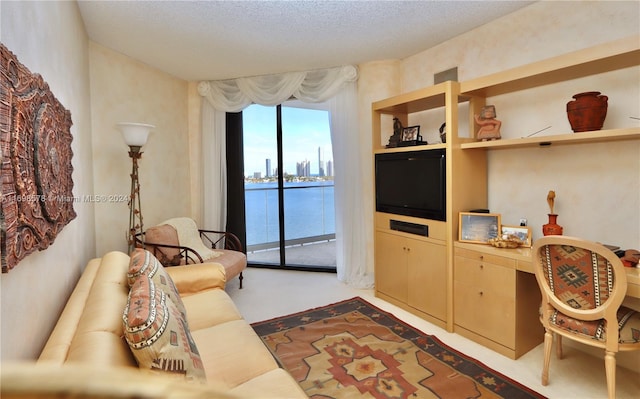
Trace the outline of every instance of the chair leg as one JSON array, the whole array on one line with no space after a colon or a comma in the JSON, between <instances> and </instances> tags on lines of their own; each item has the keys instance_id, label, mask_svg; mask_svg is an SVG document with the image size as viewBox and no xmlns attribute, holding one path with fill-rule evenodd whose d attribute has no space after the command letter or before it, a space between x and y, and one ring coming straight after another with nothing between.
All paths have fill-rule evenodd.
<instances>
[{"instance_id":1,"label":"chair leg","mask_svg":"<svg viewBox=\"0 0 640 399\"><path fill-rule=\"evenodd\" d=\"M243 287L243 274L244 273L240 272L239 276L240 286L239 284L239 289L242 289Z\"/></svg>"},{"instance_id":2,"label":"chair leg","mask_svg":"<svg viewBox=\"0 0 640 399\"><path fill-rule=\"evenodd\" d=\"M615 399L616 371L616 363L615 352L607 351L605 355L605 368L607 384L608 396L609 399Z\"/></svg>"},{"instance_id":3,"label":"chair leg","mask_svg":"<svg viewBox=\"0 0 640 399\"><path fill-rule=\"evenodd\" d=\"M544 386L548 385L549 377L549 369L551 353L553 342L553 334L547 330L544 337L544 353L543 368L542 372L541 381L542 385Z\"/></svg>"},{"instance_id":4,"label":"chair leg","mask_svg":"<svg viewBox=\"0 0 640 399\"><path fill-rule=\"evenodd\" d=\"M562 359L563 357L562 338L562 336L557 334L556 335L557 342L556 345L556 356L558 359Z\"/></svg>"}]
</instances>

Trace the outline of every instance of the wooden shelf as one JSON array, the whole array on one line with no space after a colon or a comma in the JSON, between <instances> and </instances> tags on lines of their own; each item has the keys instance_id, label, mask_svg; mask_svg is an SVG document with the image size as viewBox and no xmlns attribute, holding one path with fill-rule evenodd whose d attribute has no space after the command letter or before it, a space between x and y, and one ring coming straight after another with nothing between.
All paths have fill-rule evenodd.
<instances>
[{"instance_id":1,"label":"wooden shelf","mask_svg":"<svg viewBox=\"0 0 640 399\"><path fill-rule=\"evenodd\" d=\"M461 83L460 90L462 96L471 96L488 97L551 84L638 65L640 57L640 37L633 36L612 42L577 51L534 63L514 68Z\"/></svg>"},{"instance_id":2,"label":"wooden shelf","mask_svg":"<svg viewBox=\"0 0 640 399\"><path fill-rule=\"evenodd\" d=\"M407 93L399 95L372 103L372 110L379 113L390 114L408 114L443 107L445 106L445 94L449 86L454 83L448 81L429 87L420 89ZM460 97L459 102L467 101Z\"/></svg>"},{"instance_id":3,"label":"wooden shelf","mask_svg":"<svg viewBox=\"0 0 640 399\"><path fill-rule=\"evenodd\" d=\"M640 139L640 128L627 128L623 129L614 129L586 132L536 137L512 139L503 139L491 141L479 141L463 143L460 147L463 149L500 149L556 145L618 141L623 140L636 140Z\"/></svg>"},{"instance_id":4,"label":"wooden shelf","mask_svg":"<svg viewBox=\"0 0 640 399\"><path fill-rule=\"evenodd\" d=\"M412 146L401 147L389 148L378 149L374 150L374 154L381 153L390 153L403 152L418 151L440 149L445 149L447 144L439 143L435 144L431 144Z\"/></svg>"},{"instance_id":5,"label":"wooden shelf","mask_svg":"<svg viewBox=\"0 0 640 399\"><path fill-rule=\"evenodd\" d=\"M408 274L395 287L400 294L392 294L379 289L397 276L397 256L388 256L390 245L401 233L389 231L386 235L376 234L375 255L376 296L389 300L445 328L450 332L454 332L454 296L464 295L464 290L456 292L454 274L454 242L458 234L456 221L460 211L488 206L488 150L589 143L606 143L614 141L639 141L640 127L632 127L586 132L496 140L484 142L458 135L459 103L468 102L469 126L475 131L474 115L485 105L488 97L534 88L607 72L638 66L640 62L640 36L630 37L463 82L448 81L372 103L372 132L373 154L441 149L446 149L446 197L447 221L438 225L444 238L439 252L446 267L446 284L438 284L438 295L446 296L446 318L429 310L419 310L418 304L425 305L426 299L422 298L411 300L410 289L417 282L422 288L428 279L426 273L413 280ZM447 143L385 149L381 141L382 119L387 130L391 115L406 125L411 114L438 109L444 111L447 130ZM539 293L534 276L529 274L533 270L527 251L499 250L486 246L473 251L513 258L516 269L512 272L517 280L511 289L520 306L537 309L539 302L534 293ZM528 343L516 344L516 348L508 348L482 336L479 331L463 330L473 339L508 356L518 357L531 347ZM537 323L535 316L533 322L508 324L518 337L524 334L519 328ZM413 219L419 224L428 224L425 220ZM459 325L455 326L456 333L463 328ZM456 243L455 247L464 247L462 243Z\"/></svg>"}]
</instances>

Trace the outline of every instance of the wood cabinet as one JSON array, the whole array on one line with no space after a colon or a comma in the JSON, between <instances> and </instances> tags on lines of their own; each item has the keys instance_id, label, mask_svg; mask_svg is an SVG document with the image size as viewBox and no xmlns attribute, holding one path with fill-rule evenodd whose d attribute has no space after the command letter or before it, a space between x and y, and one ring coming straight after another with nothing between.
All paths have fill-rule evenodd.
<instances>
[{"instance_id":1,"label":"wood cabinet","mask_svg":"<svg viewBox=\"0 0 640 399\"><path fill-rule=\"evenodd\" d=\"M375 253L376 275L376 294L420 316L441 327L445 327L447 307L446 285L447 281L446 262L446 248L444 240L440 240L392 230L388 226L389 220L416 221L416 218L400 216L388 216L381 214L377 221L375 236L376 249ZM431 222L430 228L437 236L438 224L445 225L441 222Z\"/></svg>"},{"instance_id":2,"label":"wood cabinet","mask_svg":"<svg viewBox=\"0 0 640 399\"><path fill-rule=\"evenodd\" d=\"M454 277L454 331L486 346L510 358L517 358L542 342L544 331L538 319L538 308L542 299L533 273L517 270L531 267L529 258L519 259L507 250L494 248L489 246L460 243L455 243ZM519 261L525 264L518 265Z\"/></svg>"},{"instance_id":3,"label":"wood cabinet","mask_svg":"<svg viewBox=\"0 0 640 399\"><path fill-rule=\"evenodd\" d=\"M453 241L457 235L457 219L459 211L487 207L486 157L485 151L462 151L460 145L465 140L458 138L458 101L466 101L459 96L459 83L449 81L437 85L386 99L372 104L372 137L374 154L382 153L444 149L446 157L446 209L445 222L376 212L376 229L409 238L413 236L389 230L389 220L394 219L429 226L430 235L427 239L416 238L424 245L411 250L415 253L420 251L420 256L429 259L429 270L416 267L399 270L394 257L389 254L392 239L389 235L376 235L375 257L376 295L386 299L392 298L394 303L411 311L417 311L449 331L453 331L452 296ZM434 143L426 145L392 148L387 148L381 143L383 120L389 121L395 116L406 126L411 125L413 116L432 111L443 112L447 135L446 143ZM403 275L400 279L406 281L406 287L398 287L398 277L392 275L397 272ZM426 129L437 131L442 121L432 126L421 126L423 133ZM431 267L438 262L442 263L435 270Z\"/></svg>"},{"instance_id":4,"label":"wood cabinet","mask_svg":"<svg viewBox=\"0 0 640 399\"><path fill-rule=\"evenodd\" d=\"M613 141L640 140L640 128L636 127L538 137L515 138L481 142L471 137L460 137L458 133L458 108L460 103L468 103L469 131L477 130L473 117L486 103L487 98L640 65L640 41L638 35L463 82L446 82L372 103L372 139L373 153L442 149L446 150L446 217L444 223L376 212L375 257L376 295L418 314L451 332L457 332L511 358L515 359L542 341L542 328L538 320L539 294L528 253L457 242L459 212L488 207L487 151L515 148L582 143L598 144ZM391 118L396 117L406 126L413 124L412 118L426 113L443 111L447 134L446 143L387 149L382 142L383 133L388 134ZM389 219L405 220L413 223L426 224L436 233L424 238L390 230ZM436 125L421 127L422 131L436 129Z\"/></svg>"}]
</instances>

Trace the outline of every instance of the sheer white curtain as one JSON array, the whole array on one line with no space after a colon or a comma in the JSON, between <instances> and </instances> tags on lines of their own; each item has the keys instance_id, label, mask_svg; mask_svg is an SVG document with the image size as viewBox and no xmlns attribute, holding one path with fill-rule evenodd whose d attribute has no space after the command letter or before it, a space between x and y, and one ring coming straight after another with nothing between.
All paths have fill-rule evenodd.
<instances>
[{"instance_id":1,"label":"sheer white curtain","mask_svg":"<svg viewBox=\"0 0 640 399\"><path fill-rule=\"evenodd\" d=\"M337 259L338 279L356 287L369 287L373 285L373 274L367 267L366 236L373 226L364 226L371 216L364 214L361 198L363 194L360 183L362 172L362 158L359 144L356 82L357 78L357 69L351 65L337 68L235 79L222 81L204 81L199 83L198 90L203 99L202 110L202 131L204 170L204 223L223 230L226 223L226 169L223 164L225 159L225 112L238 112L253 103L270 106L281 104L293 97L305 102L321 103L330 100L333 104L331 110L331 125L335 164L339 174L345 174L336 179L335 186Z\"/></svg>"},{"instance_id":2,"label":"sheer white curtain","mask_svg":"<svg viewBox=\"0 0 640 399\"><path fill-rule=\"evenodd\" d=\"M336 220L336 253L338 279L356 288L372 288L374 283L373 261L367 248L372 239L373 225L371 217L373 209L365 199L368 195L364 183L364 174L369 172L365 165L369 162L371 154L370 147L363 146L363 141L358 132L357 83L348 83L330 102L331 133L334 162L336 171L334 192Z\"/></svg>"}]
</instances>

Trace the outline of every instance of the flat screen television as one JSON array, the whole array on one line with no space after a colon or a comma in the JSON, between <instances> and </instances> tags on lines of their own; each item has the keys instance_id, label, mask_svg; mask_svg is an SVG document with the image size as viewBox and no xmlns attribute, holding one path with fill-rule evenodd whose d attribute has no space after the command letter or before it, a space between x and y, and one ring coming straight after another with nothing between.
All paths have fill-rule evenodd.
<instances>
[{"instance_id":1,"label":"flat screen television","mask_svg":"<svg viewBox=\"0 0 640 399\"><path fill-rule=\"evenodd\" d=\"M376 211L381 212L410 216L442 221L446 221L446 158L444 149L375 154L375 181Z\"/></svg>"}]
</instances>

